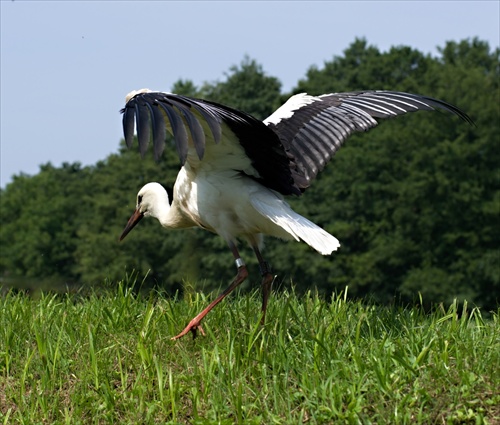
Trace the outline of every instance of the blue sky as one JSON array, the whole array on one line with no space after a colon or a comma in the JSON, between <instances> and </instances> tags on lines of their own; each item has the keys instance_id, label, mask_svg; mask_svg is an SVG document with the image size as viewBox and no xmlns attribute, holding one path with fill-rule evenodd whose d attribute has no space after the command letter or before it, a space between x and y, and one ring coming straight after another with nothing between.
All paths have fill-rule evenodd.
<instances>
[{"instance_id":1,"label":"blue sky","mask_svg":"<svg viewBox=\"0 0 500 425\"><path fill-rule=\"evenodd\" d=\"M117 150L122 135L120 109L128 92L143 87L168 91L177 79L190 79L197 85L222 79L232 65L239 64L245 55L257 60L268 74L276 77L283 83L283 92L289 91L312 65L321 66L348 47L356 37L363 37L383 51L395 45L407 45L426 53L437 55L437 48L449 40L457 41L476 36L489 42L492 49L499 46L500 1L430 1L242 2L145 2L93 1L79 2L9 1L1 0L1 25L0 184L3 188L17 173L37 174L40 164L50 162L57 167L63 162L80 162L85 165L93 164Z\"/></svg>"}]
</instances>

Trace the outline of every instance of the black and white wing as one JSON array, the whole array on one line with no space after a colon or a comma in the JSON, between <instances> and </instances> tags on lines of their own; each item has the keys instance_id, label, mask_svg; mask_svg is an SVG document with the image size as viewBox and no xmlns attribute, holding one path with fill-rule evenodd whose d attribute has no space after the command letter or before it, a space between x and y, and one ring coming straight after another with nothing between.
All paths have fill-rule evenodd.
<instances>
[{"instance_id":1,"label":"black and white wing","mask_svg":"<svg viewBox=\"0 0 500 425\"><path fill-rule=\"evenodd\" d=\"M248 114L226 106L204 100L163 92L154 92L144 89L129 94L123 111L123 129L127 146L131 147L136 129L140 152L144 155L152 138L155 159L159 159L165 147L166 131L172 134L179 158L183 166L187 161L194 169L203 162L212 169L228 169L240 171L258 180L266 186L283 194L301 194L292 175L289 158L277 134L262 122Z\"/></svg>"},{"instance_id":2,"label":"black and white wing","mask_svg":"<svg viewBox=\"0 0 500 425\"><path fill-rule=\"evenodd\" d=\"M293 172L297 184L301 190L305 190L316 176L324 167L347 138L355 131L366 131L378 125L376 118L389 118L420 110L429 110L442 109L458 116L462 119L472 124L472 120L461 110L443 101L424 96L400 92L386 91L361 91L356 92L328 94L317 96L311 96L304 93L293 96L282 106L264 121L279 137L286 150L291 154L296 168Z\"/></svg>"}]
</instances>

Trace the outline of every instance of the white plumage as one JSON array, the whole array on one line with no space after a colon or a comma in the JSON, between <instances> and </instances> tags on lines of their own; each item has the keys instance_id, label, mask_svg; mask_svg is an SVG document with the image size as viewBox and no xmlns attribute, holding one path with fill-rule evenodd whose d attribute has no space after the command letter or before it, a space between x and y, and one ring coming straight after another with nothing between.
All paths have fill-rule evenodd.
<instances>
[{"instance_id":1,"label":"white plumage","mask_svg":"<svg viewBox=\"0 0 500 425\"><path fill-rule=\"evenodd\" d=\"M176 180L171 204L165 189L158 183L148 183L138 193L136 210L125 227L120 240L145 216L156 217L164 228L200 227L220 235L228 243L237 265L237 275L229 287L198 315L189 324L174 340L192 331L195 336L198 329L203 333L200 323L207 313L246 278L248 273L237 249L238 238L246 240L253 249L259 262L263 288L262 323L264 318L273 277L271 269L260 253L263 235L303 241L323 255L329 255L340 247L339 241L320 227L293 211L283 195L300 195L310 184L350 134L356 131L365 131L377 125L376 118L386 118L420 110L444 109L471 123L470 118L456 107L439 100L407 93L383 91L354 92L311 96L304 93L293 96L269 117L262 122L243 112L212 102L144 89L128 93L123 111L123 123L126 142L131 147L136 128L140 151L144 154L152 136L155 157L159 159L165 146L166 130L172 134L182 166Z\"/></svg>"}]
</instances>

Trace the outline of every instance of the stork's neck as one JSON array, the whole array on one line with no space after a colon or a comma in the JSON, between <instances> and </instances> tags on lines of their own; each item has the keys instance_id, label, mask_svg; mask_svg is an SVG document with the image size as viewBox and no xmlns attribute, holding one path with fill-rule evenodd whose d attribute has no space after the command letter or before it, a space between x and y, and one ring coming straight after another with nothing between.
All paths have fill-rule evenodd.
<instances>
[{"instance_id":1,"label":"stork's neck","mask_svg":"<svg viewBox=\"0 0 500 425\"><path fill-rule=\"evenodd\" d=\"M154 207L150 211L150 215L158 220L163 227L168 228L172 228L187 227L182 225L183 218L175 204L172 207L169 203L168 196L164 196L156 198Z\"/></svg>"},{"instance_id":2,"label":"stork's neck","mask_svg":"<svg viewBox=\"0 0 500 425\"><path fill-rule=\"evenodd\" d=\"M165 191L165 196L157 196L153 207L150 211L150 216L155 217L163 227L172 229L179 228L184 228L193 226L192 222L188 220L178 207L175 199L170 206L168 196Z\"/></svg>"}]
</instances>

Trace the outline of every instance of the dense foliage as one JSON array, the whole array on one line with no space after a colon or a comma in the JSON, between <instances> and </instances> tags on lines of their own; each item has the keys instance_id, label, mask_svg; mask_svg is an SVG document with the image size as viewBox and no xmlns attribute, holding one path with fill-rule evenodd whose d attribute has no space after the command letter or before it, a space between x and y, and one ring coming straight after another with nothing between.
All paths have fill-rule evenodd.
<instances>
[{"instance_id":1,"label":"dense foliage","mask_svg":"<svg viewBox=\"0 0 500 425\"><path fill-rule=\"evenodd\" d=\"M487 43L475 39L447 43L436 58L404 46L384 52L358 39L339 57L335 57L321 68L312 67L293 91L315 94L366 89L386 89L408 91L442 99L465 110L477 124L473 127L447 114L423 112L384 122L370 133L353 136L302 198L289 199L294 208L340 239L343 248L330 257L320 256L304 244L267 240L266 254L284 285L292 281L299 291L313 286L325 294L349 286L350 294L357 297L369 295L378 302L388 303L395 299L410 302L421 294L425 302L448 302L457 297L489 309L495 307L500 290L499 221L500 192L498 171L500 127L499 50L491 51ZM234 273L232 257L221 239L201 230L163 232L156 221L146 219L121 244L116 240L134 206L136 192L146 181L158 181L168 187L173 185L179 165L174 148L168 151L161 162L155 163L149 154L143 161L135 150L126 150L122 143L119 152L90 167L67 163L58 168L46 163L35 176L19 175L1 192L0 226L0 275L6 283L20 277L30 279L32 286L44 281L93 285L107 280L112 282L135 270L148 281L171 291L180 288L186 279L209 289L225 285ZM191 81L177 81L171 91L221 102L264 118L291 94L281 94L279 80L266 74L261 66L248 57L240 65L231 68L223 80L197 87ZM251 251L243 249L243 256L253 271L250 281L260 280Z\"/></svg>"}]
</instances>

